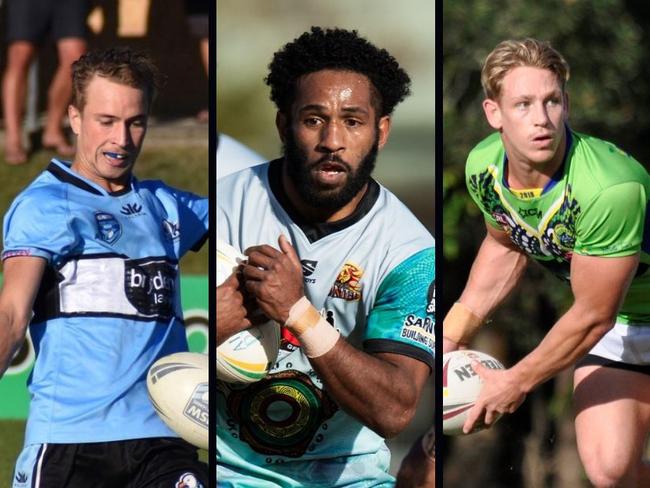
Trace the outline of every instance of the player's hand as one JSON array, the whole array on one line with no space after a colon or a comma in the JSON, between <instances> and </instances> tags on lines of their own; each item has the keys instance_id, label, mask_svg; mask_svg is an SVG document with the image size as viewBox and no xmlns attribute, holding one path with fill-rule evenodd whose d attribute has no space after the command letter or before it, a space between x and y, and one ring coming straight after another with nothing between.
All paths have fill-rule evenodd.
<instances>
[{"instance_id":1,"label":"player's hand","mask_svg":"<svg viewBox=\"0 0 650 488\"><path fill-rule=\"evenodd\" d=\"M304 294L302 266L295 250L285 236L281 235L278 242L280 251L268 245L255 246L247 249L245 253L248 257L248 261L242 268L246 289L256 298L258 306L267 316L281 324L285 323L289 316L289 310Z\"/></svg>"},{"instance_id":2,"label":"player's hand","mask_svg":"<svg viewBox=\"0 0 650 488\"><path fill-rule=\"evenodd\" d=\"M219 344L231 336L240 331L250 327L252 325L248 311L245 305L245 298L240 287L239 279L236 273L232 273L216 290L216 295L217 305L216 309L217 325L217 343Z\"/></svg>"},{"instance_id":3,"label":"player's hand","mask_svg":"<svg viewBox=\"0 0 650 488\"><path fill-rule=\"evenodd\" d=\"M461 349L460 345L457 343L443 336L443 354L460 349Z\"/></svg>"},{"instance_id":4,"label":"player's hand","mask_svg":"<svg viewBox=\"0 0 650 488\"><path fill-rule=\"evenodd\" d=\"M468 417L463 427L463 433L471 433L476 423L482 420L485 425L489 427L504 413L513 413L524 401L526 394L521 388L521 382L516 379L511 369L501 370L493 370L484 366L477 361L473 361L471 365L474 370L483 381L481 392L474 406L468 413Z\"/></svg>"}]
</instances>

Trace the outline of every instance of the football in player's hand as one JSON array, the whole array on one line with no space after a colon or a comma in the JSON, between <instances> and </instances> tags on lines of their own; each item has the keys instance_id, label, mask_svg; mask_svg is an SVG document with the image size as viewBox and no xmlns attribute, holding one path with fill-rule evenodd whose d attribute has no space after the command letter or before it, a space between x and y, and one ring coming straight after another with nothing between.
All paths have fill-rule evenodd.
<instances>
[{"instance_id":1,"label":"football in player's hand","mask_svg":"<svg viewBox=\"0 0 650 488\"><path fill-rule=\"evenodd\" d=\"M266 376L276 360L280 345L280 327L275 321L269 321L260 325L251 327L232 336L217 347L217 378L228 383L250 383L258 381ZM218 239L217 244L217 286L224 282L236 269L239 264L246 261L246 257L231 246Z\"/></svg>"},{"instance_id":2,"label":"football in player's hand","mask_svg":"<svg viewBox=\"0 0 650 488\"><path fill-rule=\"evenodd\" d=\"M463 434L462 429L469 411L473 406L480 393L483 383L481 379L475 372L471 366L472 361L478 361L484 366L491 369L504 369L503 365L495 358L483 352L465 349L449 352L443 355L442 361L443 367L442 375L443 393L443 433L447 435L458 435ZM481 430L484 426L477 424L473 432Z\"/></svg>"}]
</instances>

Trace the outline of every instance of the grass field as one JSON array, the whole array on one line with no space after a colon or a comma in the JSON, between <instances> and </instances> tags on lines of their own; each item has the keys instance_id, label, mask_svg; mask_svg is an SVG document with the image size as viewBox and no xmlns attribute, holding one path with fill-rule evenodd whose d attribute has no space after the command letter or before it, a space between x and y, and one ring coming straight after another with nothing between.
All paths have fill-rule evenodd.
<instances>
[{"instance_id":1,"label":"grass field","mask_svg":"<svg viewBox=\"0 0 650 488\"><path fill-rule=\"evenodd\" d=\"M0 424L1 439L0 444L0 487L6 487L11 486L11 479L15 461L22 447L25 423L24 421L16 420L2 420Z\"/></svg>"},{"instance_id":2,"label":"grass field","mask_svg":"<svg viewBox=\"0 0 650 488\"><path fill-rule=\"evenodd\" d=\"M173 186L207 196L209 186L207 132L207 127L184 127L176 128L172 126L163 127L151 127L145 146L136 164L135 173L139 179L160 179ZM2 216L16 195L45 168L54 154L46 150L34 154L27 164L15 167L6 164L0 151L0 179L3 183L0 192L0 212ZM14 463L22 447L25 423L21 420L0 420L0 488L10 486ZM207 274L208 246L204 246L199 253L189 253L181 262L182 273ZM184 141L177 134L189 131L194 132ZM207 460L207 452L203 451L201 455L202 459ZM177 137L170 137L171 132Z\"/></svg>"}]
</instances>

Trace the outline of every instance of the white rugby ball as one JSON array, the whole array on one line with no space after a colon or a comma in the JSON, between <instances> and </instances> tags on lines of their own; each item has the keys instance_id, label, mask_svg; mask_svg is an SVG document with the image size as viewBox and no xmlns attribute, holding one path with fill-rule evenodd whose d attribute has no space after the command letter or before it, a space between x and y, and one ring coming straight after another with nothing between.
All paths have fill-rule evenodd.
<instances>
[{"instance_id":1,"label":"white rugby ball","mask_svg":"<svg viewBox=\"0 0 650 488\"><path fill-rule=\"evenodd\" d=\"M166 424L181 437L193 445L204 449L208 449L209 412L208 403L209 393L208 370L208 356L204 354L185 352L180 352L163 357L156 361L149 370L147 376L147 387L150 399L157 413Z\"/></svg>"},{"instance_id":2,"label":"white rugby ball","mask_svg":"<svg viewBox=\"0 0 650 488\"><path fill-rule=\"evenodd\" d=\"M217 347L217 378L228 383L253 383L265 377L276 360L280 345L280 327L275 321L270 321L261 325L249 328L234 335ZM218 239L217 244L217 286L223 283L237 267L241 262L245 262L246 258L233 247Z\"/></svg>"},{"instance_id":3,"label":"white rugby ball","mask_svg":"<svg viewBox=\"0 0 650 488\"><path fill-rule=\"evenodd\" d=\"M463 434L462 428L467 418L469 410L473 407L483 385L481 378L476 374L471 366L472 361L478 361L484 366L491 369L504 369L503 365L495 358L483 352L472 350L456 350L443 355L442 361L443 367L442 373L443 395L443 432L447 435L458 435ZM480 430L484 427L477 423L473 432Z\"/></svg>"}]
</instances>

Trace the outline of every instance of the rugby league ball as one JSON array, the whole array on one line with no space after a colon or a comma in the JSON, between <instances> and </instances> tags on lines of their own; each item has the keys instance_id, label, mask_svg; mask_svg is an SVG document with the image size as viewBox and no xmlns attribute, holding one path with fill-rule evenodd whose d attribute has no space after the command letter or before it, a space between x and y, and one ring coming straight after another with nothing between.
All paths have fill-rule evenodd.
<instances>
[{"instance_id":1,"label":"rugby league ball","mask_svg":"<svg viewBox=\"0 0 650 488\"><path fill-rule=\"evenodd\" d=\"M463 434L462 428L467 418L469 410L473 407L482 387L483 382L471 366L472 361L478 361L484 366L491 369L504 369L503 365L497 360L488 354L473 350L458 350L444 354L442 360L443 368L442 373L443 395L443 432L447 435L458 435ZM477 423L473 432L480 430L484 427Z\"/></svg>"},{"instance_id":2,"label":"rugby league ball","mask_svg":"<svg viewBox=\"0 0 650 488\"><path fill-rule=\"evenodd\" d=\"M147 376L147 387L150 399L157 413L166 424L181 437L190 443L200 448L208 449L208 420L209 416L208 401L209 390L208 375L208 356L204 354L185 352L180 352L163 357L156 361L149 370Z\"/></svg>"},{"instance_id":3,"label":"rugby league ball","mask_svg":"<svg viewBox=\"0 0 650 488\"><path fill-rule=\"evenodd\" d=\"M276 322L270 321L260 325L250 328L233 335L217 347L217 378L228 383L252 383L260 380L265 377L276 360L280 345L280 327ZM217 244L217 286L223 283L246 258L233 247L218 239Z\"/></svg>"}]
</instances>

